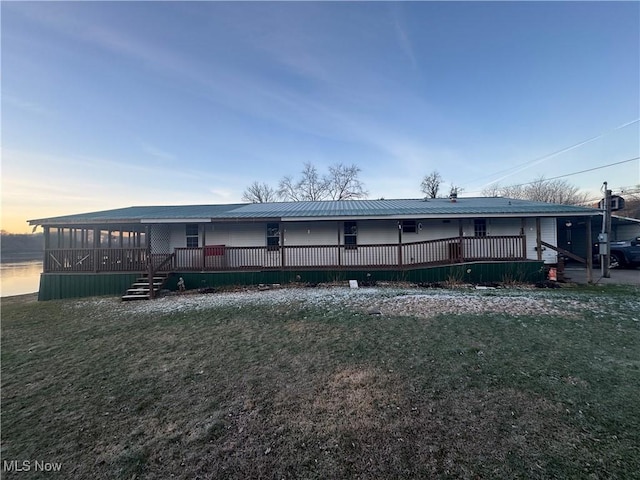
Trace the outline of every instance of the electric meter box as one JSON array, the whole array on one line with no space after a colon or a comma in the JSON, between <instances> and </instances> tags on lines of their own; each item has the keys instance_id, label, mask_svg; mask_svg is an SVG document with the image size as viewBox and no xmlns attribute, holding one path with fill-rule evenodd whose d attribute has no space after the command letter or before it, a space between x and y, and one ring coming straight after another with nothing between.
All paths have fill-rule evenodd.
<instances>
[{"instance_id":1,"label":"electric meter box","mask_svg":"<svg viewBox=\"0 0 640 480\"><path fill-rule=\"evenodd\" d=\"M598 233L599 249L599 255L608 255L609 253L608 233L600 233L599 235Z\"/></svg>"}]
</instances>

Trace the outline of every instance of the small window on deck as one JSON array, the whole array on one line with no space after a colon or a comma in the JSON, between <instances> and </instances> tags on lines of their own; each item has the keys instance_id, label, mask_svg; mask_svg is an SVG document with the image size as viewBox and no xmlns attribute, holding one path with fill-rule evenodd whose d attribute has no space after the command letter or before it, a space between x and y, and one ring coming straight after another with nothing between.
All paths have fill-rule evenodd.
<instances>
[{"instance_id":1,"label":"small window on deck","mask_svg":"<svg viewBox=\"0 0 640 480\"><path fill-rule=\"evenodd\" d=\"M344 222L344 241L345 249L357 249L357 225L355 221Z\"/></svg>"},{"instance_id":2,"label":"small window on deck","mask_svg":"<svg viewBox=\"0 0 640 480\"><path fill-rule=\"evenodd\" d=\"M486 219L475 219L474 222L474 236L477 237L486 237L487 235L487 230Z\"/></svg>"},{"instance_id":3,"label":"small window on deck","mask_svg":"<svg viewBox=\"0 0 640 480\"><path fill-rule=\"evenodd\" d=\"M199 228L198 224L186 224L186 244L187 248L197 248L199 241Z\"/></svg>"},{"instance_id":4,"label":"small window on deck","mask_svg":"<svg viewBox=\"0 0 640 480\"><path fill-rule=\"evenodd\" d=\"M402 229L403 233L416 233L417 231L416 221L414 220L404 220L402 223Z\"/></svg>"},{"instance_id":5,"label":"small window on deck","mask_svg":"<svg viewBox=\"0 0 640 480\"><path fill-rule=\"evenodd\" d=\"M275 223L267 223L266 231L267 247L267 251L275 251L279 250L280 244L280 232L279 223L273 222Z\"/></svg>"}]
</instances>

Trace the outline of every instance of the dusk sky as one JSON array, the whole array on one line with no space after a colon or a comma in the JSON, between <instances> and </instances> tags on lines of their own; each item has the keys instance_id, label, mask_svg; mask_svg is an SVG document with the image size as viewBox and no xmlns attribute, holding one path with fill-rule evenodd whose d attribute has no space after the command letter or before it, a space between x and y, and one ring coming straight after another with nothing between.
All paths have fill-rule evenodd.
<instances>
[{"instance_id":1,"label":"dusk sky","mask_svg":"<svg viewBox=\"0 0 640 480\"><path fill-rule=\"evenodd\" d=\"M627 161L565 179L598 197L603 180L616 192L640 183L640 2L398 2L256 2L77 2L1 2L2 105L2 229L29 233L28 219L139 205L239 203L244 189L255 180L276 186L284 175L297 175L307 161L323 172L336 163L358 165L370 198L420 198L420 179L435 169L442 174L447 192L450 182L464 189L462 196L477 196L492 181L505 185L529 182L543 175L549 178Z\"/></svg>"}]
</instances>

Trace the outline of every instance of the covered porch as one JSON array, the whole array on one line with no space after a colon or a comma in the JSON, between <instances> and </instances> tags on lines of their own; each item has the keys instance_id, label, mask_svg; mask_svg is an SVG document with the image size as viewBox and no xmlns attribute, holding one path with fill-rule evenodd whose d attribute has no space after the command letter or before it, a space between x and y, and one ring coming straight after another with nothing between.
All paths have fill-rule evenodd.
<instances>
[{"instance_id":1,"label":"covered porch","mask_svg":"<svg viewBox=\"0 0 640 480\"><path fill-rule=\"evenodd\" d=\"M207 245L200 247L175 247L168 253L154 253L151 249L149 231L101 229L97 227L89 229L51 229L47 226L45 233L44 273L156 272L190 271L205 272L260 270L294 270L390 269L399 270L428 266L454 264L475 261L514 261L527 259L527 240L525 235L516 235L473 237L461 236L407 243L363 244L355 245L304 245L248 246Z\"/></svg>"}]
</instances>

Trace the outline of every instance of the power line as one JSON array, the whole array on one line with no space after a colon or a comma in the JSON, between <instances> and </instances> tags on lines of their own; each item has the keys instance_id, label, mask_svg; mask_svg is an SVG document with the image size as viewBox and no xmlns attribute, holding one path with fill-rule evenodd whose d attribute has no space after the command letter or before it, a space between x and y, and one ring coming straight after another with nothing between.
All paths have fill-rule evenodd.
<instances>
[{"instance_id":1,"label":"power line","mask_svg":"<svg viewBox=\"0 0 640 480\"><path fill-rule=\"evenodd\" d=\"M548 178L543 178L542 181L548 181L562 178L593 171L609 167L626 163L640 159L640 157L635 157L630 159L629 159L604 165L576 172L566 174ZM535 180L535 181L519 184L513 185L509 185L509 187L517 187L529 185L539 182L541 180Z\"/></svg>"},{"instance_id":2,"label":"power line","mask_svg":"<svg viewBox=\"0 0 640 480\"><path fill-rule=\"evenodd\" d=\"M584 170L570 173L548 178L543 178L529 182L513 185L508 185L508 187L517 187L531 185L541 181L548 181L571 176L579 174L597 170L607 168L613 166L630 162L640 159L640 157L635 157L621 161L599 166ZM636 187L625 187L618 190L623 190L627 193L637 193L634 191L626 191L629 189L636 189ZM478 192L482 192L480 191L470 191L469 193Z\"/></svg>"},{"instance_id":3,"label":"power line","mask_svg":"<svg viewBox=\"0 0 640 480\"><path fill-rule=\"evenodd\" d=\"M476 179L473 182L511 171L513 172L507 174L480 187L483 188L489 185L500 181L523 170L566 152L601 138L609 134L626 127L634 124L640 122L640 118L620 125L612 129L567 147L561 149L551 153L514 166Z\"/></svg>"}]
</instances>

